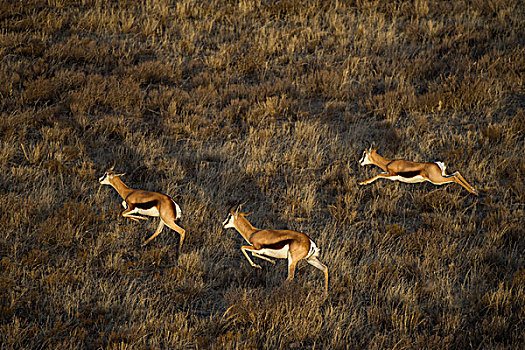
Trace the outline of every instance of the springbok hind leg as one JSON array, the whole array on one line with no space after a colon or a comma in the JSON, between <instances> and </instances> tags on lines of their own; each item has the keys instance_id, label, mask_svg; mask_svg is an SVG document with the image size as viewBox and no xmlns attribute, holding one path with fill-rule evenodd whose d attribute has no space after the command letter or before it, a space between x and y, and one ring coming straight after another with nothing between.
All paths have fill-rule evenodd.
<instances>
[{"instance_id":1,"label":"springbok hind leg","mask_svg":"<svg viewBox=\"0 0 525 350\"><path fill-rule=\"evenodd\" d=\"M433 174L428 177L428 180L432 183L436 185L442 185L453 182L458 184L465 188L468 191L473 194L477 195L477 192L464 180L459 172L455 172L455 173L451 175Z\"/></svg>"},{"instance_id":2,"label":"springbok hind leg","mask_svg":"<svg viewBox=\"0 0 525 350\"><path fill-rule=\"evenodd\" d=\"M288 282L289 282L294 279L294 275L296 266L298 261L294 259L290 252L288 252L288 276L286 280Z\"/></svg>"},{"instance_id":3,"label":"springbok hind leg","mask_svg":"<svg viewBox=\"0 0 525 350\"><path fill-rule=\"evenodd\" d=\"M148 243L161 233L164 226L164 223L161 219L158 227L154 234L149 237L142 245L143 246L147 245Z\"/></svg>"},{"instance_id":4,"label":"springbok hind leg","mask_svg":"<svg viewBox=\"0 0 525 350\"><path fill-rule=\"evenodd\" d=\"M182 227L178 226L173 220L171 221L167 221L165 224L172 229L178 233L179 233L180 237L179 250L180 253L182 250L182 248L183 242L185 238L185 231Z\"/></svg>"},{"instance_id":5,"label":"springbok hind leg","mask_svg":"<svg viewBox=\"0 0 525 350\"><path fill-rule=\"evenodd\" d=\"M328 270L327 266L320 262L317 257L314 256L306 260L311 265L322 271L324 273L325 281L325 294L328 294L328 282L329 278L328 274Z\"/></svg>"},{"instance_id":6,"label":"springbok hind leg","mask_svg":"<svg viewBox=\"0 0 525 350\"><path fill-rule=\"evenodd\" d=\"M457 183L464 187L468 191L473 194L476 195L478 195L477 191L467 182L459 172L456 172L452 175L454 176L459 180Z\"/></svg>"}]
</instances>

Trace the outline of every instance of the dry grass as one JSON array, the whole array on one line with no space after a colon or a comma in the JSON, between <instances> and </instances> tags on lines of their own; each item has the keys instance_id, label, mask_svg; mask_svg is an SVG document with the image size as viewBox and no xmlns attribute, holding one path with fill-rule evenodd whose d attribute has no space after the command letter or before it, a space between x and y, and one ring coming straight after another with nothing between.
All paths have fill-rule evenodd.
<instances>
[{"instance_id":1,"label":"dry grass","mask_svg":"<svg viewBox=\"0 0 525 350\"><path fill-rule=\"evenodd\" d=\"M0 343L4 349L33 348L214 348L271 349L344 348L453 348L512 349L525 344L524 136L525 128L525 11L520 1L294 1L97 1L0 1L0 228ZM283 285L287 263L263 264L263 270L252 269L240 252L241 238L236 232L222 230L220 223L231 203L247 199L252 222L259 227L286 227L307 232L321 249L321 259L330 266L330 297L323 298L321 274L301 263L292 285ZM181 203L187 236L183 253L177 261L178 236L167 229L144 249L139 244L156 228L156 219L140 224L121 218L118 195L108 187L100 189L96 179L112 165L127 174L123 181L133 186L170 193ZM376 173L378 169L357 167L357 160L367 142L376 142L386 157L444 161L451 171L459 170L481 194L476 198L457 185L411 185L381 181L362 188L356 183Z\"/></svg>"}]
</instances>

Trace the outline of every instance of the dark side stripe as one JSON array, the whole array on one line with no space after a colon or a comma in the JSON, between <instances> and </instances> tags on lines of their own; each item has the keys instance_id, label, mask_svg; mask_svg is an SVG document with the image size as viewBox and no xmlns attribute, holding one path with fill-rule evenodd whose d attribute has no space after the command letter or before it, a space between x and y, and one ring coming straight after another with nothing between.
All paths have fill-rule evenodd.
<instances>
[{"instance_id":1,"label":"dark side stripe","mask_svg":"<svg viewBox=\"0 0 525 350\"><path fill-rule=\"evenodd\" d=\"M157 200L153 200L151 201L150 201L142 203L136 203L133 205L137 208L147 210L152 208L157 205L158 201Z\"/></svg>"},{"instance_id":2,"label":"dark side stripe","mask_svg":"<svg viewBox=\"0 0 525 350\"><path fill-rule=\"evenodd\" d=\"M286 240L275 243L264 245L263 244L261 248L267 249L278 250L282 249L283 247L292 242L292 240Z\"/></svg>"},{"instance_id":3,"label":"dark side stripe","mask_svg":"<svg viewBox=\"0 0 525 350\"><path fill-rule=\"evenodd\" d=\"M420 171L410 171L406 172L400 172L396 174L405 178L410 178L414 177L418 175L420 175Z\"/></svg>"}]
</instances>

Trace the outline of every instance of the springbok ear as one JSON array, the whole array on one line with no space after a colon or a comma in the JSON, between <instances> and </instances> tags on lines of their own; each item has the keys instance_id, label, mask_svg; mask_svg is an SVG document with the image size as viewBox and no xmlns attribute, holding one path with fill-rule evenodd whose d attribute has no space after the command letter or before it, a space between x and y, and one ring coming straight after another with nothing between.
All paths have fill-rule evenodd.
<instances>
[{"instance_id":1,"label":"springbok ear","mask_svg":"<svg viewBox=\"0 0 525 350\"><path fill-rule=\"evenodd\" d=\"M248 212L250 213L243 213L243 217L244 215L245 217L250 215L254 213L252 212Z\"/></svg>"},{"instance_id":2,"label":"springbok ear","mask_svg":"<svg viewBox=\"0 0 525 350\"><path fill-rule=\"evenodd\" d=\"M121 173L119 174L115 174L112 176L117 177L118 177L126 175L126 173Z\"/></svg>"}]
</instances>

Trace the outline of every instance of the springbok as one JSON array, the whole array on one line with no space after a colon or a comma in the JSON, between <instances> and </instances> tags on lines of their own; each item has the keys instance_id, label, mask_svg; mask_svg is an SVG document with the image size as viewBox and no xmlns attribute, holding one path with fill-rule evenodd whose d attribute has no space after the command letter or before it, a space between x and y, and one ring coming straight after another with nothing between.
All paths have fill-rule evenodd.
<instances>
[{"instance_id":1,"label":"springbok","mask_svg":"<svg viewBox=\"0 0 525 350\"><path fill-rule=\"evenodd\" d=\"M323 272L325 279L325 293L328 293L328 270L327 266L320 262L318 258L320 250L310 238L305 233L289 230L283 230L261 229L256 228L244 217L248 214L239 211L245 203L232 207L223 225L223 228L235 228L250 245L241 247L241 250L252 267L262 268L251 260L247 252L251 252L254 257L257 257L275 264L273 260L267 257L283 259L288 259L288 274L287 281L291 281L294 277L295 267L300 260L304 259L310 264Z\"/></svg>"},{"instance_id":2,"label":"springbok","mask_svg":"<svg viewBox=\"0 0 525 350\"><path fill-rule=\"evenodd\" d=\"M451 175L447 175L445 171L447 167L441 162L416 162L404 160L391 160L381 156L376 152L376 148L371 147L364 151L361 159L358 163L362 166L372 164L382 168L385 172L379 174L365 181L359 182L360 185L367 185L381 178L408 183L417 183L427 181L435 185L441 185L454 182L462 186L468 191L474 195L478 195L477 191L465 180L459 172L456 172Z\"/></svg>"},{"instance_id":3,"label":"springbok","mask_svg":"<svg viewBox=\"0 0 525 350\"><path fill-rule=\"evenodd\" d=\"M122 216L126 217L138 222L140 220L148 220L147 218L136 214L138 214L156 217L160 217L160 222L158 227L154 234L145 241L142 246L146 245L158 235L160 234L165 224L180 235L179 253L181 251L185 235L185 230L177 225L176 222L181 216L181 210L178 204L173 201L170 197L164 194L150 191L134 189L129 188L120 178L124 173L119 174L109 169L98 181L104 185L110 185L116 190L123 199L122 204L125 210L122 212Z\"/></svg>"}]
</instances>

